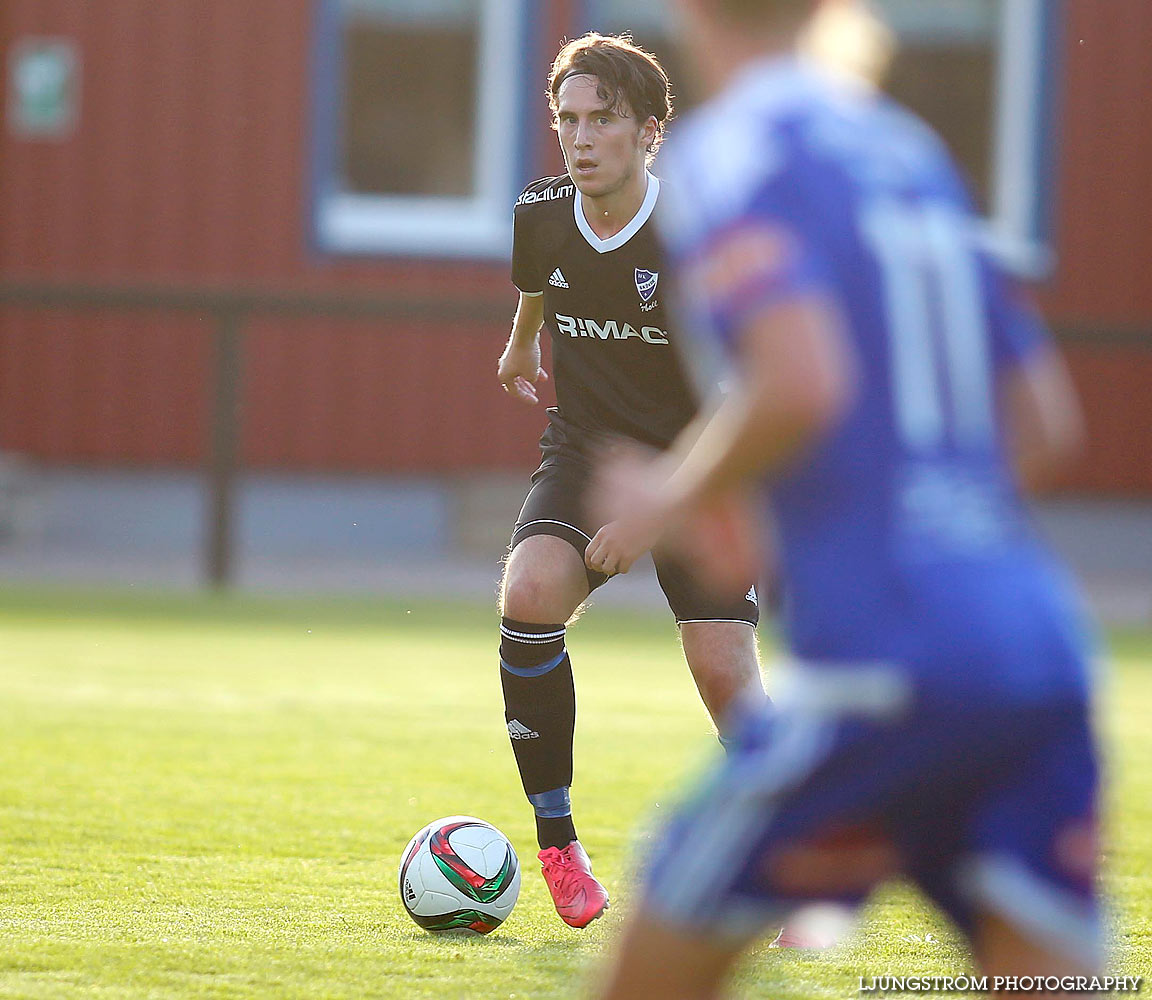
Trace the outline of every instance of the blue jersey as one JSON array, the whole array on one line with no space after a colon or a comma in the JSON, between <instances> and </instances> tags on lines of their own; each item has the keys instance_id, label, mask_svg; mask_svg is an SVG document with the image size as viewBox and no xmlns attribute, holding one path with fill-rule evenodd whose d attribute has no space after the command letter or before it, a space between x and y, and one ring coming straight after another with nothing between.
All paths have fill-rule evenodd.
<instances>
[{"instance_id":1,"label":"blue jersey","mask_svg":"<svg viewBox=\"0 0 1152 1000\"><path fill-rule=\"evenodd\" d=\"M828 435L769 486L786 600L784 623L789 644L801 659L819 663L896 663L933 696L996 696L1027 702L1082 694L1085 668L1075 603L1058 570L1032 535L1007 457L995 391L999 373L1026 362L1044 345L1046 332L984 250L967 191L942 143L921 121L883 97L849 87L798 61L777 59L747 70L726 92L683 122L661 155L671 194L660 221L680 287L686 323L700 354L735 353L735 337L756 314L779 302L815 294L838 304L857 377L848 411Z\"/></svg>"}]
</instances>

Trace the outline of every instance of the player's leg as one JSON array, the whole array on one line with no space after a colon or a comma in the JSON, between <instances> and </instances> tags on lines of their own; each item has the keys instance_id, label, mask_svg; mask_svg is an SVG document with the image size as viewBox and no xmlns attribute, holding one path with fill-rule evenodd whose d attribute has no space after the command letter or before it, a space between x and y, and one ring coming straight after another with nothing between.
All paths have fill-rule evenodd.
<instances>
[{"instance_id":1,"label":"player's leg","mask_svg":"<svg viewBox=\"0 0 1152 1000\"><path fill-rule=\"evenodd\" d=\"M971 933L977 964L988 977L1089 977L1099 971L1103 947L1096 885L1099 853L1096 752L1087 711L1074 708L1040 722L1050 735L1029 754L1016 755L1018 776L982 807L974 830L975 854L962 869L961 882L978 910Z\"/></svg>"},{"instance_id":2,"label":"player's leg","mask_svg":"<svg viewBox=\"0 0 1152 1000\"><path fill-rule=\"evenodd\" d=\"M756 638L759 610L755 588L750 580L723 593L700 581L685 562L664 552L654 552L653 556L659 582L679 626L684 654L700 695L716 726L722 742L727 738L726 717L741 698L754 694L764 697Z\"/></svg>"},{"instance_id":3,"label":"player's leg","mask_svg":"<svg viewBox=\"0 0 1152 1000\"><path fill-rule=\"evenodd\" d=\"M945 806L943 822L958 833L951 860L934 874L914 873L917 880L969 935L978 968L991 978L1090 976L1098 971L1103 949L1097 890L1097 761L1086 707L1074 705L1006 710L968 727L978 733L979 746L967 757L989 754L987 765L964 785L971 802L960 808Z\"/></svg>"},{"instance_id":4,"label":"player's leg","mask_svg":"<svg viewBox=\"0 0 1152 1000\"><path fill-rule=\"evenodd\" d=\"M733 709L746 699L765 699L757 645L758 603L755 587L749 583L740 585L734 593L717 596L682 567L683 563L657 557L657 566L661 584L678 621L684 654L702 700L716 727L719 740L728 749L732 744L728 729ZM829 943L828 937L795 924L780 928L771 946L781 948L821 948Z\"/></svg>"},{"instance_id":5,"label":"player's leg","mask_svg":"<svg viewBox=\"0 0 1152 1000\"><path fill-rule=\"evenodd\" d=\"M657 996L663 1000L710 1000L720 995L720 990L741 949L702 938L661 922L655 914L640 909L632 914L616 946L614 955L598 994L604 1000L648 1000Z\"/></svg>"},{"instance_id":6,"label":"player's leg","mask_svg":"<svg viewBox=\"0 0 1152 1000\"><path fill-rule=\"evenodd\" d=\"M991 984L1002 981L1004 988L992 990L991 996L1018 996L1021 991L1017 981L1015 990L1007 988L1012 979L1041 979L1073 977L1090 977L1098 971L1078 955L1040 944L1009 921L995 913L984 913L979 916L973 936L973 949L977 965L982 975L988 976ZM1044 988L1043 995L1059 997L1084 996L1084 991L1055 991Z\"/></svg>"},{"instance_id":7,"label":"player's leg","mask_svg":"<svg viewBox=\"0 0 1152 1000\"><path fill-rule=\"evenodd\" d=\"M726 719L732 706L751 692L763 695L755 628L752 623L717 621L688 621L680 624L681 641L686 660L702 700L714 722L722 743L726 740Z\"/></svg>"},{"instance_id":8,"label":"player's leg","mask_svg":"<svg viewBox=\"0 0 1152 1000\"><path fill-rule=\"evenodd\" d=\"M572 670L565 643L565 623L587 595L589 583L581 557L570 543L550 535L533 535L518 541L506 565L501 598L501 675L507 725L524 790L534 809L542 870L559 916L571 926L584 927L606 910L609 896L593 875L588 857L576 836L569 793L573 770L573 742L576 706Z\"/></svg>"},{"instance_id":9,"label":"player's leg","mask_svg":"<svg viewBox=\"0 0 1152 1000\"><path fill-rule=\"evenodd\" d=\"M836 718L815 711L771 713L766 705L745 704L737 713L738 737L731 750L671 816L647 862L642 901L613 952L603 996L613 999L655 997L710 998L719 996L732 964L749 942L776 928L797 908L820 901L850 910L865 898L875 883L891 873L891 866L860 862L884 854L858 837L835 836L843 817L859 817L884 790L880 783L866 790L858 775L887 739L880 731L841 730Z\"/></svg>"},{"instance_id":10,"label":"player's leg","mask_svg":"<svg viewBox=\"0 0 1152 1000\"><path fill-rule=\"evenodd\" d=\"M508 731L525 792L535 809L539 847L563 848L576 838L568 799L572 776L572 752L575 717L575 697L571 663L566 647L566 622L588 594L584 567L572 545L552 535L535 535L518 542L506 564L501 595L500 672Z\"/></svg>"},{"instance_id":11,"label":"player's leg","mask_svg":"<svg viewBox=\"0 0 1152 1000\"><path fill-rule=\"evenodd\" d=\"M594 877L588 857L577 838L570 801L575 715L575 695L571 662L566 649L566 624L591 590L607 579L586 569L582 556L590 535L581 525L579 499L586 476L583 464L554 455L536 473L512 538L512 551L506 565L501 596L501 675L507 725L524 789L534 809L542 870L560 917L571 926L582 927L601 914L608 905L608 894Z\"/></svg>"}]
</instances>

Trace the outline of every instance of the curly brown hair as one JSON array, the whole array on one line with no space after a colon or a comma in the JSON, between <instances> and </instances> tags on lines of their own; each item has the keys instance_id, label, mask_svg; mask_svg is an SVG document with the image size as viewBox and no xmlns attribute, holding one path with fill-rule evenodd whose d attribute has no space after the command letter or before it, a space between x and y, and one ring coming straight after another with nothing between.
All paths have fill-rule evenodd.
<instances>
[{"instance_id":1,"label":"curly brown hair","mask_svg":"<svg viewBox=\"0 0 1152 1000\"><path fill-rule=\"evenodd\" d=\"M648 148L648 159L654 157L663 139L666 123L673 117L673 96L667 74L656 56L635 44L630 34L604 36L592 31L563 45L553 63L549 74L547 94L555 128L559 88L568 76L588 74L598 80L597 93L617 113L636 117L641 124L651 116L657 123L655 136Z\"/></svg>"}]
</instances>

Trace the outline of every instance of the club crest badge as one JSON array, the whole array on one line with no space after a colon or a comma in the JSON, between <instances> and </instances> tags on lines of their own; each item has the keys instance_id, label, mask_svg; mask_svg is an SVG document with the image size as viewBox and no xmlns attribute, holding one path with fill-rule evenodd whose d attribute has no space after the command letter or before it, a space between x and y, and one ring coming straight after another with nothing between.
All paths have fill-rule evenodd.
<instances>
[{"instance_id":1,"label":"club crest badge","mask_svg":"<svg viewBox=\"0 0 1152 1000\"><path fill-rule=\"evenodd\" d=\"M659 277L659 272L655 272L644 269L635 268L635 281L638 293L644 303L648 303L653 297L655 293Z\"/></svg>"}]
</instances>

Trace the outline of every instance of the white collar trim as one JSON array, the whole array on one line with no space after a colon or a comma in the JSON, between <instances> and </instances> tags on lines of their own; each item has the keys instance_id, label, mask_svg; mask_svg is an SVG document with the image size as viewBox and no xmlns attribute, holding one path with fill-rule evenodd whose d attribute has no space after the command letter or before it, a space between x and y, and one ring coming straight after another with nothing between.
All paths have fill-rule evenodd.
<instances>
[{"instance_id":1,"label":"white collar trim","mask_svg":"<svg viewBox=\"0 0 1152 1000\"><path fill-rule=\"evenodd\" d=\"M590 246L599 253L603 253L615 250L627 243L650 218L655 207L660 188L660 180L646 170L647 186L644 200L638 211L623 229L607 239L601 239L592 229L584 213L581 193L577 188L573 200L575 221L578 229Z\"/></svg>"}]
</instances>

